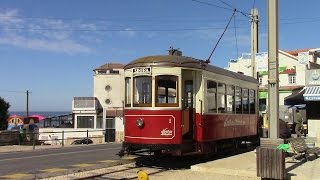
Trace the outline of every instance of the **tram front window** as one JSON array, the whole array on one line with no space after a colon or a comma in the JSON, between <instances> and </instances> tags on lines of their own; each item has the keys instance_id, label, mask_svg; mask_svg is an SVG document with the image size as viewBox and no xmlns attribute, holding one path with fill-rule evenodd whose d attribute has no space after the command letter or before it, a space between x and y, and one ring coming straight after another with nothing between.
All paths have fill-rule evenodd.
<instances>
[{"instance_id":1,"label":"tram front window","mask_svg":"<svg viewBox=\"0 0 320 180\"><path fill-rule=\"evenodd\" d=\"M141 76L139 77L134 77L134 106L151 106L152 96L151 95L152 90L151 87L152 81L151 77L145 76Z\"/></svg>"},{"instance_id":2,"label":"tram front window","mask_svg":"<svg viewBox=\"0 0 320 180\"><path fill-rule=\"evenodd\" d=\"M177 95L177 77L175 76L167 76L163 75L161 76L157 76L156 79L156 106L178 106Z\"/></svg>"}]
</instances>

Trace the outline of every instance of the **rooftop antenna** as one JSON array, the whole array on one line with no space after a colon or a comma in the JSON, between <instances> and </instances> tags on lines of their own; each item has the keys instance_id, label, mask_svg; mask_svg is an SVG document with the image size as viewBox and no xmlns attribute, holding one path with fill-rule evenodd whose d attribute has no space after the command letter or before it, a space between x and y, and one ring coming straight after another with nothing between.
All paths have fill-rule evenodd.
<instances>
[{"instance_id":1,"label":"rooftop antenna","mask_svg":"<svg viewBox=\"0 0 320 180\"><path fill-rule=\"evenodd\" d=\"M173 54L181 48L177 48L177 49L172 46L170 46L168 52L169 50L169 55L175 55Z\"/></svg>"}]
</instances>

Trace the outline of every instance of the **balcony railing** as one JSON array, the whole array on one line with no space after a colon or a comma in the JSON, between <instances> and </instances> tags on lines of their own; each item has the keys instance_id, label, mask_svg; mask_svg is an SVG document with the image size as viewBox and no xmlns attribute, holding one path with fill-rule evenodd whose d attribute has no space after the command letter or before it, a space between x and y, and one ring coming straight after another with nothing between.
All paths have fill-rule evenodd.
<instances>
[{"instance_id":1,"label":"balcony railing","mask_svg":"<svg viewBox=\"0 0 320 180\"><path fill-rule=\"evenodd\" d=\"M72 104L72 110L97 110L99 107L99 103L97 99L98 98L92 97L74 97Z\"/></svg>"}]
</instances>

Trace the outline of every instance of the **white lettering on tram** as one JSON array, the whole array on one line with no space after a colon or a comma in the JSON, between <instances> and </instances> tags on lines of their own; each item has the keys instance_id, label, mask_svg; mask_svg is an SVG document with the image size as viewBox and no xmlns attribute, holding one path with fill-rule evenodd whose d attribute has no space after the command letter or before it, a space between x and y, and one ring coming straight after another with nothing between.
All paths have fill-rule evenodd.
<instances>
[{"instance_id":1,"label":"white lettering on tram","mask_svg":"<svg viewBox=\"0 0 320 180\"><path fill-rule=\"evenodd\" d=\"M161 132L161 136L172 136L172 130L170 130L167 128L163 129Z\"/></svg>"},{"instance_id":2,"label":"white lettering on tram","mask_svg":"<svg viewBox=\"0 0 320 180\"><path fill-rule=\"evenodd\" d=\"M240 126L245 125L245 122L240 120L234 119L235 120L229 119L231 120L226 120L224 123L224 127L231 126Z\"/></svg>"}]
</instances>

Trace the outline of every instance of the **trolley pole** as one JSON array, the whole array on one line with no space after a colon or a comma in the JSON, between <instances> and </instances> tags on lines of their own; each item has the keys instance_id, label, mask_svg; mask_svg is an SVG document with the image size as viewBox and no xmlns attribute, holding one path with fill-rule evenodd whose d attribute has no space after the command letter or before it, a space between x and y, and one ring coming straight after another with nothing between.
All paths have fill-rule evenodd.
<instances>
[{"instance_id":1,"label":"trolley pole","mask_svg":"<svg viewBox=\"0 0 320 180\"><path fill-rule=\"evenodd\" d=\"M256 8L251 10L251 59L252 77L255 77L253 78L257 79L256 66L256 53L258 53L258 11Z\"/></svg>"},{"instance_id":2,"label":"trolley pole","mask_svg":"<svg viewBox=\"0 0 320 180\"><path fill-rule=\"evenodd\" d=\"M278 4L278 0L268 0L268 109L269 131L269 138L274 139L279 138L279 96L278 92L279 88L278 57Z\"/></svg>"}]
</instances>

